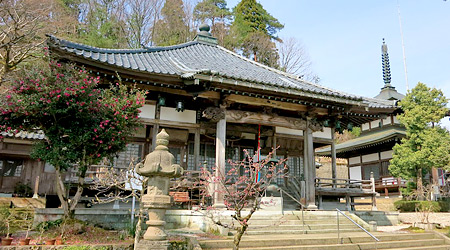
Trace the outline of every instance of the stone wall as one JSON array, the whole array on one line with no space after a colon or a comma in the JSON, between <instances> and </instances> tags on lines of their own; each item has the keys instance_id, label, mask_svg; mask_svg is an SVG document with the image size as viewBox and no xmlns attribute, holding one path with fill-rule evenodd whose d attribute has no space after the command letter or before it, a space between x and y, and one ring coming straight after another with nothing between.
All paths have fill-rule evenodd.
<instances>
[{"instance_id":1,"label":"stone wall","mask_svg":"<svg viewBox=\"0 0 450 250\"><path fill-rule=\"evenodd\" d=\"M128 228L130 226L131 218L130 209L106 209L84 208L76 209L75 218L108 229L120 230ZM165 229L173 229L189 227L189 228L207 231L215 230L210 220L205 218L204 214L195 211L187 210L167 210L165 219L167 223ZM44 209L36 209L35 212L34 225L44 221L51 221L59 219L62 217L63 213L62 209L54 208L48 208ZM232 211L222 211L224 218L229 218Z\"/></svg>"},{"instance_id":2,"label":"stone wall","mask_svg":"<svg viewBox=\"0 0 450 250\"><path fill-rule=\"evenodd\" d=\"M130 210L126 209L103 209L81 208L76 210L75 214L75 218L84 221L88 222L92 224L100 226L106 229L111 229L120 230L128 228L130 226L131 218L131 214ZM41 222L46 221L51 221L56 220L62 218L63 210L58 208L48 208L44 209L36 209L35 212L34 223L35 225Z\"/></svg>"}]
</instances>

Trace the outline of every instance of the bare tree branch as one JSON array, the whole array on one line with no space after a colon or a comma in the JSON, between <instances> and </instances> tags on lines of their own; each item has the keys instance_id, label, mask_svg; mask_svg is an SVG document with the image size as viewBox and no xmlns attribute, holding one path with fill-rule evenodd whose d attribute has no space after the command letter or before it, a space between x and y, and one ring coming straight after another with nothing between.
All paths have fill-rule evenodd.
<instances>
[{"instance_id":1,"label":"bare tree branch","mask_svg":"<svg viewBox=\"0 0 450 250\"><path fill-rule=\"evenodd\" d=\"M277 42L277 46L279 55L279 65L282 70L289 73L300 76L301 78L305 80L314 82L318 82L318 77L313 73L311 68L312 64L311 60L304 46L300 41L293 37L289 37L291 38L284 39L280 42Z\"/></svg>"}]
</instances>

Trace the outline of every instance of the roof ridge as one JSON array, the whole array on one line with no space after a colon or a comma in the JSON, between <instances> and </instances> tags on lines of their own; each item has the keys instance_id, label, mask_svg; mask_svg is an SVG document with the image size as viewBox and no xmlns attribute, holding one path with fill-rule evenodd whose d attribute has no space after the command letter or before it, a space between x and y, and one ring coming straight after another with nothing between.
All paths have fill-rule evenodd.
<instances>
[{"instance_id":1,"label":"roof ridge","mask_svg":"<svg viewBox=\"0 0 450 250\"><path fill-rule=\"evenodd\" d=\"M169 46L156 46L148 47L146 46L142 49L114 49L102 48L88 45L80 43L74 42L54 36L55 35L46 34L50 41L55 44L59 44L66 47L72 47L78 49L89 50L93 52L102 53L112 53L110 54L119 53L128 53L132 54L136 53L153 52L173 50L182 48L186 47L200 43L201 42L195 41L190 41L185 43Z\"/></svg>"},{"instance_id":2,"label":"roof ridge","mask_svg":"<svg viewBox=\"0 0 450 250\"><path fill-rule=\"evenodd\" d=\"M383 104L395 106L397 102L396 100L387 100L378 98L368 97L363 97L364 100L365 98L365 100L374 102L383 103Z\"/></svg>"},{"instance_id":3,"label":"roof ridge","mask_svg":"<svg viewBox=\"0 0 450 250\"><path fill-rule=\"evenodd\" d=\"M362 96L360 96L347 93L340 91L321 85L302 79L299 76L273 68L268 66L252 60L236 53L221 46L217 45L217 47L228 53L229 53L240 58L256 65L267 69L274 72L282 75L297 81L301 81L305 83L305 84L309 84L319 88L322 88L329 91L344 95L353 99L363 100L365 98Z\"/></svg>"}]
</instances>

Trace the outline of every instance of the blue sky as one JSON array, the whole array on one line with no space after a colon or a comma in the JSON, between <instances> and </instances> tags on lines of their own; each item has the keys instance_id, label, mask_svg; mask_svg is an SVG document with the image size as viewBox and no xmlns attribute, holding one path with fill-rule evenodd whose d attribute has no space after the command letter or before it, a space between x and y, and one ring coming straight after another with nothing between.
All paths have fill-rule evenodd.
<instances>
[{"instance_id":1,"label":"blue sky","mask_svg":"<svg viewBox=\"0 0 450 250\"><path fill-rule=\"evenodd\" d=\"M406 85L403 62L402 47L398 15L397 0L259 0L265 9L286 26L279 33L279 37L294 37L302 41L312 61L313 70L321 79L320 84L342 91L370 97L377 95L383 85L381 66L381 50L382 38L385 38L388 46L391 66L392 84L400 93L406 93ZM399 0L405 47L409 87L413 88L419 81L442 90L447 98L450 98L450 2L441 0ZM233 8L240 0L227 0L228 6ZM445 121L446 127L450 128L448 117Z\"/></svg>"}]
</instances>

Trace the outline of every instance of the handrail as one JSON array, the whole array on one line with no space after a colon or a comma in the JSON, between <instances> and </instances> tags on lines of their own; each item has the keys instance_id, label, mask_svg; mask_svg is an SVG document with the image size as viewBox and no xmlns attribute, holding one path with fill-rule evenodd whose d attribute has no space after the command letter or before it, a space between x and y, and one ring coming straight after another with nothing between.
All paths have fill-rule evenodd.
<instances>
[{"instance_id":1,"label":"handrail","mask_svg":"<svg viewBox=\"0 0 450 250\"><path fill-rule=\"evenodd\" d=\"M365 229L360 225L352 219L346 215L340 210L337 208L336 207L337 215L337 220L338 238L338 245L340 241L342 245L342 243L340 240L340 236L339 219L339 214L341 214L346 218L351 221L351 222L357 226L367 234L372 237L375 241L375 245L377 250L377 242L381 241L380 240L372 234Z\"/></svg>"},{"instance_id":2,"label":"handrail","mask_svg":"<svg viewBox=\"0 0 450 250\"><path fill-rule=\"evenodd\" d=\"M305 229L304 214L304 210L305 206L299 201L296 199L291 195L287 192L286 192L281 188L277 189L280 191L281 197L283 197L283 192L289 197L300 205L301 209L302 219L302 224L303 234L307 233L306 232Z\"/></svg>"}]
</instances>

